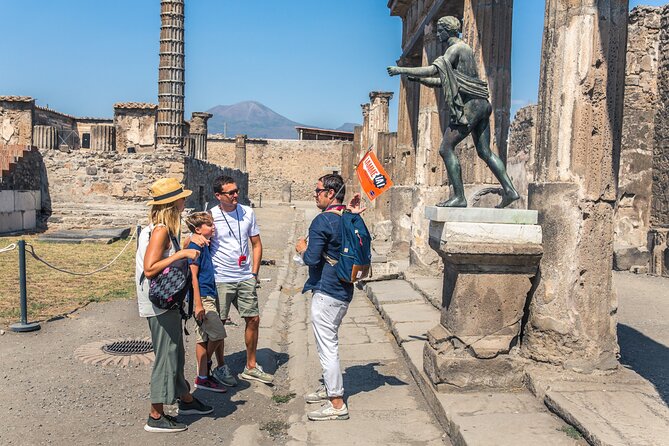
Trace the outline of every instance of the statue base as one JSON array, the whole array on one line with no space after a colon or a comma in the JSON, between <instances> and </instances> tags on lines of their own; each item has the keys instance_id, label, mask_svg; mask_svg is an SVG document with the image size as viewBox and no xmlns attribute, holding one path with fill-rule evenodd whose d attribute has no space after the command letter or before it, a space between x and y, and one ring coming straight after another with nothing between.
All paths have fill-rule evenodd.
<instances>
[{"instance_id":1,"label":"statue base","mask_svg":"<svg viewBox=\"0 0 669 446\"><path fill-rule=\"evenodd\" d=\"M439 390L458 389L515 388L522 386L522 362L511 352L518 341L527 301L542 253L542 235L535 211L509 209L459 208L445 208L427 207L426 215L430 221L430 245L444 261L444 271L442 299L443 304L440 324L429 331L424 350L424 370Z\"/></svg>"}]
</instances>

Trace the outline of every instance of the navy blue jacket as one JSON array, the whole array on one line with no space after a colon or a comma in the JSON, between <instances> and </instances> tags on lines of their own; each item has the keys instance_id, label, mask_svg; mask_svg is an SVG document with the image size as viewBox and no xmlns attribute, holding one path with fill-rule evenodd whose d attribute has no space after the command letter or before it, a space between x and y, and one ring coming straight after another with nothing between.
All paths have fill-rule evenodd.
<instances>
[{"instance_id":1,"label":"navy blue jacket","mask_svg":"<svg viewBox=\"0 0 669 446\"><path fill-rule=\"evenodd\" d=\"M332 259L339 260L341 245L341 218L338 214L331 212L321 212L312 222L309 229L309 237L307 249L304 253L303 257L305 264L309 266L309 276L303 288L303 293L310 290L319 291L329 296L342 301L351 302L353 293L353 284L341 282L336 275L335 268L328 263L323 256L323 252Z\"/></svg>"}]
</instances>

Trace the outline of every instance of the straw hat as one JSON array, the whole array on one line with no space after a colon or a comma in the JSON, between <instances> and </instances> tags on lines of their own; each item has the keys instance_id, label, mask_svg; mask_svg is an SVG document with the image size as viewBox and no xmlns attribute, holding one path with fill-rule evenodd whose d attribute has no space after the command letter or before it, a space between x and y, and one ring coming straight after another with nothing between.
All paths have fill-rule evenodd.
<instances>
[{"instance_id":1,"label":"straw hat","mask_svg":"<svg viewBox=\"0 0 669 446\"><path fill-rule=\"evenodd\" d=\"M190 190L184 189L177 179L173 178L162 178L153 183L150 188L150 193L153 199L146 204L149 205L154 205L171 203L181 198L189 197L193 192Z\"/></svg>"}]
</instances>

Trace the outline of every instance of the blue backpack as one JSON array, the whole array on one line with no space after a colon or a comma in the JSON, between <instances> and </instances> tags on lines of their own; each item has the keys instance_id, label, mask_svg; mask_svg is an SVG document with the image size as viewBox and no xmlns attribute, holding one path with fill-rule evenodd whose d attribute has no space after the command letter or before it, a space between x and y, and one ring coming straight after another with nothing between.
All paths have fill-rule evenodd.
<instances>
[{"instance_id":1,"label":"blue backpack","mask_svg":"<svg viewBox=\"0 0 669 446\"><path fill-rule=\"evenodd\" d=\"M349 212L333 211L327 211L335 213L341 216L341 232L342 236L340 257L336 264L332 263L340 281L347 283L352 283L370 276L371 268L371 237L362 217L360 215Z\"/></svg>"}]
</instances>

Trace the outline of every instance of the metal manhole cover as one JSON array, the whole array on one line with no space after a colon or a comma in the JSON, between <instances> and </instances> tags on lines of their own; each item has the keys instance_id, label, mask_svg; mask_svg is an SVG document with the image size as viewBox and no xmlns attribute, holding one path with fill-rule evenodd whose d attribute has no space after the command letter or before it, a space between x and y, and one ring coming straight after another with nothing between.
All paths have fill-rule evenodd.
<instances>
[{"instance_id":1,"label":"metal manhole cover","mask_svg":"<svg viewBox=\"0 0 669 446\"><path fill-rule=\"evenodd\" d=\"M116 365L124 367L135 364L140 365L150 365L155 359L153 348L150 338L143 339L115 339L98 341L86 344L76 349L75 356L85 363L96 365Z\"/></svg>"},{"instance_id":2,"label":"metal manhole cover","mask_svg":"<svg viewBox=\"0 0 669 446\"><path fill-rule=\"evenodd\" d=\"M102 350L107 353L114 355L120 355L124 356L136 354L144 354L153 352L153 346L151 341L143 340L123 340L121 341L116 341L109 344L103 345Z\"/></svg>"}]
</instances>

